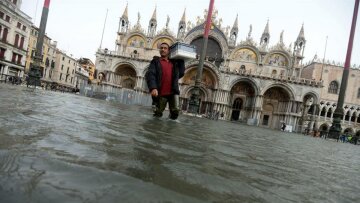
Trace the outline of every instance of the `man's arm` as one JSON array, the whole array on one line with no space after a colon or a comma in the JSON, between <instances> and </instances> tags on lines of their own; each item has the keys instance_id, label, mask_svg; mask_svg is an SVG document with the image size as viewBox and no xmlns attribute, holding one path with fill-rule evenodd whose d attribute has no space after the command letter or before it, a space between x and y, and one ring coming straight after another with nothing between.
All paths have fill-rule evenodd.
<instances>
[{"instance_id":1,"label":"man's arm","mask_svg":"<svg viewBox=\"0 0 360 203\"><path fill-rule=\"evenodd\" d=\"M185 69L185 65L184 60L180 59L178 60L179 74L179 79L183 77L184 75Z\"/></svg>"},{"instance_id":2,"label":"man's arm","mask_svg":"<svg viewBox=\"0 0 360 203\"><path fill-rule=\"evenodd\" d=\"M150 92L155 89L157 89L156 75L156 71L155 62L156 61L152 60L149 67L145 77L146 77L146 81Z\"/></svg>"}]
</instances>

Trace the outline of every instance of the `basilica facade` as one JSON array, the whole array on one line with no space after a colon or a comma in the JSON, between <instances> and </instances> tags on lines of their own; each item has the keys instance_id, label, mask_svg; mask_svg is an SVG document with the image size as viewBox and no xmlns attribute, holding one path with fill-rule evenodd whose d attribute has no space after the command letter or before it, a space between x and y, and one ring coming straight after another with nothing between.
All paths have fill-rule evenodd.
<instances>
[{"instance_id":1,"label":"basilica facade","mask_svg":"<svg viewBox=\"0 0 360 203\"><path fill-rule=\"evenodd\" d=\"M222 119L243 122L254 125L275 129L279 129L282 123L286 123L289 130L298 132L318 130L328 131L332 117L332 109L337 100L336 96L337 92L328 93L329 86L336 91L329 78L334 77L338 89L339 87L341 75L337 72L332 75L328 72L339 67L335 64L328 64L322 71L329 71L320 76L316 67L324 65L317 60L309 64L304 65L303 61L306 42L303 26L299 27L299 34L290 45L285 45L283 39L283 32L273 40L270 35L269 28L269 21L264 23L264 30L259 41L253 39L251 25L246 39L238 40L239 29L237 16L232 27L223 27L222 20L217 17L216 10L212 17L212 22L204 66L201 87L201 94L199 114L205 116L219 111ZM196 23L186 22L186 10L179 22L176 34L169 27L169 16L166 24L162 29L158 29L156 9L154 11L146 31L140 23L140 13L136 23L131 27L128 17L128 6L119 21L115 50L99 49L96 54L96 66L99 85L110 88L124 88L145 93L149 92L144 78L151 60L155 55L159 55L158 47L163 41L172 44L178 41L196 46L198 56L200 56L203 42L204 25L207 11L203 12L205 16L197 18ZM195 84L196 72L199 63L198 59L185 61L185 76L179 81L181 94L180 108L185 114L189 107L189 99ZM358 117L356 101L346 99L348 109L352 108L351 116L356 115L347 122L344 116L344 125L351 129L353 133L357 132ZM360 81L353 85L360 88ZM275 42L270 45L270 38Z\"/></svg>"}]
</instances>

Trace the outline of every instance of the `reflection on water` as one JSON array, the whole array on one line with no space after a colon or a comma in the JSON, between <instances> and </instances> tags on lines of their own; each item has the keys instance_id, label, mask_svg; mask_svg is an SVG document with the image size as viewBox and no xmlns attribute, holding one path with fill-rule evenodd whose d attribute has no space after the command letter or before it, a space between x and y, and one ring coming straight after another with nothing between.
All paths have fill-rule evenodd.
<instances>
[{"instance_id":1,"label":"reflection on water","mask_svg":"<svg viewBox=\"0 0 360 203\"><path fill-rule=\"evenodd\" d=\"M0 84L0 202L186 202L355 202L359 199L360 184L359 165L360 148L356 146L303 136L247 126L236 123L217 121L181 116L179 121L152 118L149 108L116 104L74 95L39 90L31 91L25 88Z\"/></svg>"}]
</instances>

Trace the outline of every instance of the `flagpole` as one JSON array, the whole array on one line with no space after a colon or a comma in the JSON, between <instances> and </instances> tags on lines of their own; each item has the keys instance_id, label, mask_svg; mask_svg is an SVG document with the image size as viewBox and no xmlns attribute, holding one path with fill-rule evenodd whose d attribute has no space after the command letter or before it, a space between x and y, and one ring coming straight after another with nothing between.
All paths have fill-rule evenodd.
<instances>
[{"instance_id":1,"label":"flagpole","mask_svg":"<svg viewBox=\"0 0 360 203\"><path fill-rule=\"evenodd\" d=\"M210 0L207 18L203 37L204 41L200 58L199 65L197 69L197 73L196 77L195 86L193 90L192 89L192 94L189 103L189 112L194 113L199 113L200 101L199 102L200 92L200 88L204 63L205 58L207 49L208 39L210 29L211 25L212 14L214 5L214 0Z\"/></svg>"},{"instance_id":2,"label":"flagpole","mask_svg":"<svg viewBox=\"0 0 360 203\"><path fill-rule=\"evenodd\" d=\"M346 59L343 72L340 89L338 100L335 112L334 111L333 122L329 132L329 137L332 138L339 139L340 134L342 130L341 123L344 113L343 104L344 106L345 95L348 81L349 73L349 67L350 67L352 51L355 32L357 17L359 5L359 0L355 0L355 4L354 9L352 21L350 35L349 39L348 44Z\"/></svg>"}]
</instances>

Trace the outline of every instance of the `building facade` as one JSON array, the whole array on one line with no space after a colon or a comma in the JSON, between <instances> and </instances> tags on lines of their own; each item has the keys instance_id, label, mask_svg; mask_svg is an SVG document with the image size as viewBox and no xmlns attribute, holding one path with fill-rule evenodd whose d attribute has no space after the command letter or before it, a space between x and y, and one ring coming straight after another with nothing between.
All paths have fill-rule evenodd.
<instances>
[{"instance_id":1,"label":"building facade","mask_svg":"<svg viewBox=\"0 0 360 203\"><path fill-rule=\"evenodd\" d=\"M75 89L76 82L75 81L75 71L78 64L76 59L71 56L73 55L68 55L64 52L56 48L55 53L56 57L55 62L55 67L51 72L51 78L52 84L56 85L56 89L60 89L66 91L71 91Z\"/></svg>"},{"instance_id":2,"label":"building facade","mask_svg":"<svg viewBox=\"0 0 360 203\"><path fill-rule=\"evenodd\" d=\"M52 42L50 38L46 35L44 36L43 51L43 59L41 65L40 63L40 67L42 74L42 78L47 78L49 67L51 67L51 63L54 67L55 64L54 61L56 57L55 58L55 54L57 43L56 41ZM33 25L32 24L31 28L27 52L26 60L25 73L29 72L30 68L34 62L34 58L36 50L37 41L39 29Z\"/></svg>"},{"instance_id":3,"label":"building facade","mask_svg":"<svg viewBox=\"0 0 360 203\"><path fill-rule=\"evenodd\" d=\"M80 58L78 61L79 65L81 65L87 72L88 70L88 78L90 81L94 81L92 80L96 79L96 74L95 76L96 72L95 65L90 59L86 58ZM94 82L96 82L95 80Z\"/></svg>"},{"instance_id":4,"label":"building facade","mask_svg":"<svg viewBox=\"0 0 360 203\"><path fill-rule=\"evenodd\" d=\"M4 0L0 2L0 75L0 79L3 80L13 76L18 77L23 77L25 69L25 65L28 43L31 27L31 18L20 10L22 1L20 0Z\"/></svg>"},{"instance_id":5,"label":"building facade","mask_svg":"<svg viewBox=\"0 0 360 203\"><path fill-rule=\"evenodd\" d=\"M340 71L335 68L325 67L323 79L319 78L316 70L319 63L315 62L303 66L303 55L306 43L304 31L304 26L300 27L298 36L294 38L294 42L287 46L283 42L283 31L273 44L270 44L269 20L266 24L261 37L257 44L253 38L251 24L247 37L241 42L238 38L239 30L237 16L232 27L223 28L222 20L217 18L217 10L213 15L201 85L200 114L207 115L218 111L227 120L240 121L259 126L278 129L284 121L293 131L318 130L325 123L329 123L329 119L325 120L321 118L323 105L336 103L337 96L327 91L331 82L331 77L337 78L336 82L339 86ZM163 29L158 29L156 8L149 22L146 32L140 23L140 14L138 14L138 21L131 28L128 16L128 7L126 7L119 23L115 50L99 49L96 54L97 77L101 81L101 85L114 88L125 88L140 92L148 92L144 78L153 55L159 55L158 47L163 41L172 44L178 41L195 45L199 56L202 48L204 28L207 11L205 11L203 17L198 17L196 23L186 22L185 11L178 25L177 35L168 29L169 17ZM186 61L185 76L179 81L181 86L180 104L183 112L187 112L189 105L189 99L195 84L196 72L199 63L199 59ZM356 106L356 100L346 99L347 105ZM357 131L357 124L349 122L354 127L353 132ZM359 88L360 84L356 83L354 88ZM353 70L355 75L358 70ZM325 80L328 75L333 75Z\"/></svg>"}]
</instances>

